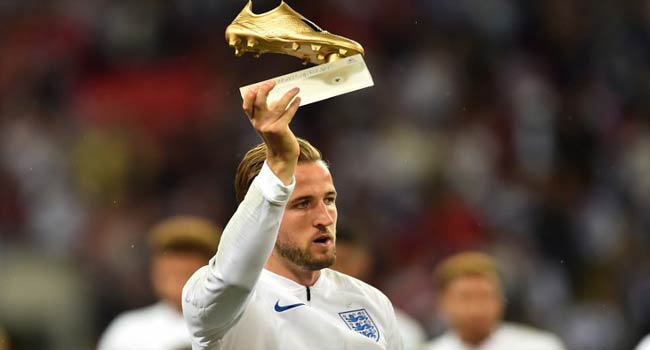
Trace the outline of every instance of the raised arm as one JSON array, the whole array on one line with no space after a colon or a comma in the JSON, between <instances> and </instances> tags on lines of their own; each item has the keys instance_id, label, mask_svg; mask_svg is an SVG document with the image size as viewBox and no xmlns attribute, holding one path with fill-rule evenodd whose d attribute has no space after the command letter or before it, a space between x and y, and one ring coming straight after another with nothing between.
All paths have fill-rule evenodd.
<instances>
[{"instance_id":1,"label":"raised arm","mask_svg":"<svg viewBox=\"0 0 650 350\"><path fill-rule=\"evenodd\" d=\"M215 343L235 324L246 308L247 303L266 261L270 255L275 243L286 203L293 189L293 181L299 153L299 146L296 138L288 127L299 105L298 90L294 89L288 92L275 104L269 106L266 101L269 92L274 86L273 82L262 85L257 91L250 91L244 98L243 106L252 125L262 138L267 146L267 160L259 174L252 183L244 199L233 216L225 227L217 253L210 261L209 265L202 268L193 275L183 289L183 312L191 334L194 349L205 349Z\"/></svg>"}]
</instances>

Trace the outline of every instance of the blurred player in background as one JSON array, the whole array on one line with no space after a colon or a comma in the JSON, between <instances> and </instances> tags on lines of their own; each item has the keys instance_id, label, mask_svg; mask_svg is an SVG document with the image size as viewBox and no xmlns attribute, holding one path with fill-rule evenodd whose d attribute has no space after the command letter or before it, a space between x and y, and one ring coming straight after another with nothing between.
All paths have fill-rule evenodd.
<instances>
[{"instance_id":1,"label":"blurred player in background","mask_svg":"<svg viewBox=\"0 0 650 350\"><path fill-rule=\"evenodd\" d=\"M650 335L648 335L642 339L635 349L636 350L650 350Z\"/></svg>"},{"instance_id":2,"label":"blurred player in background","mask_svg":"<svg viewBox=\"0 0 650 350\"><path fill-rule=\"evenodd\" d=\"M449 257L440 263L434 271L434 281L439 292L439 308L448 327L448 331L425 345L426 350L468 350L472 349L507 350L521 349L530 350L561 350L565 349L559 338L550 333L524 326L503 322L504 306L504 295L498 268L495 261L488 255L477 252L466 252Z\"/></svg>"},{"instance_id":3,"label":"blurred player in background","mask_svg":"<svg viewBox=\"0 0 650 350\"><path fill-rule=\"evenodd\" d=\"M151 253L151 282L159 302L147 307L122 313L111 323L102 336L98 346L98 350L185 350L191 348L191 341L182 315L181 296L183 285L196 270L205 265L216 251L219 242L221 231L206 219L189 216L176 216L162 221L151 230L149 237Z\"/></svg>"},{"instance_id":4,"label":"blurred player in background","mask_svg":"<svg viewBox=\"0 0 650 350\"><path fill-rule=\"evenodd\" d=\"M337 246L336 262L331 268L363 281L370 281L375 264L375 256L370 245L363 241L359 235L355 235L354 232L346 229L337 231L336 247ZM405 350L417 350L421 348L426 338L426 333L421 325L413 318L399 309L395 309L395 313L399 330L401 334Z\"/></svg>"}]
</instances>

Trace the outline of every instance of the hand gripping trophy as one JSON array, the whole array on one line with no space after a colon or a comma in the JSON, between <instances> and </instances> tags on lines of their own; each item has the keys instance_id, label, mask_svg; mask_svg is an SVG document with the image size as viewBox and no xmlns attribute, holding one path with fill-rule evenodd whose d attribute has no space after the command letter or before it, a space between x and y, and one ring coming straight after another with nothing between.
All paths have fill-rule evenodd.
<instances>
[{"instance_id":1,"label":"hand gripping trophy","mask_svg":"<svg viewBox=\"0 0 650 350\"><path fill-rule=\"evenodd\" d=\"M256 58L266 53L278 53L290 55L300 59L306 65L310 63L318 66L270 79L276 81L276 86L269 96L269 103L279 99L286 91L296 86L300 88L301 105L307 104L374 85L363 58L364 50L360 44L350 39L325 31L293 9L283 1L273 10L260 14L253 13L250 0L226 30L225 37L230 47L234 48L236 57L250 51ZM247 90L261 84L257 83L240 88L242 98Z\"/></svg>"}]
</instances>

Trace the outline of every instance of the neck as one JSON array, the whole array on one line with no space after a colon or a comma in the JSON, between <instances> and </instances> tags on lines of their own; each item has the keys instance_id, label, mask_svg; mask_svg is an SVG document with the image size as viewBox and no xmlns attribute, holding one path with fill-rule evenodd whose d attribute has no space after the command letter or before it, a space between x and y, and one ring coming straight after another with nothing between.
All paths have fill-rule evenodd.
<instances>
[{"instance_id":1,"label":"neck","mask_svg":"<svg viewBox=\"0 0 650 350\"><path fill-rule=\"evenodd\" d=\"M320 270L308 270L298 266L295 264L281 257L277 256L274 251L265 265L265 269L266 269L276 274L289 279L299 284L309 287L316 283L316 282L320 276Z\"/></svg>"},{"instance_id":2,"label":"neck","mask_svg":"<svg viewBox=\"0 0 650 350\"><path fill-rule=\"evenodd\" d=\"M488 333L484 333L478 334L480 333L468 334L458 334L463 344L468 345L472 347L477 347L484 343L490 335L491 334L489 331Z\"/></svg>"},{"instance_id":3,"label":"neck","mask_svg":"<svg viewBox=\"0 0 650 350\"><path fill-rule=\"evenodd\" d=\"M461 337L462 343L469 346L473 348L476 347L477 347L481 344L482 344L485 339L486 338L473 338Z\"/></svg>"}]
</instances>

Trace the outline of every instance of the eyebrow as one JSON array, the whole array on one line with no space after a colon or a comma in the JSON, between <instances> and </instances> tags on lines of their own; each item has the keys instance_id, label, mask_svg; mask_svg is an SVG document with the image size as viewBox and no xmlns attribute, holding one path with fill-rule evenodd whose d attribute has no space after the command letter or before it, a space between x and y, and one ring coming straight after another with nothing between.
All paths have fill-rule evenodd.
<instances>
[{"instance_id":1,"label":"eyebrow","mask_svg":"<svg viewBox=\"0 0 650 350\"><path fill-rule=\"evenodd\" d=\"M306 195L294 199L290 201L290 203L294 203L309 199L310 200L315 197L312 195ZM334 191L328 191L327 193L326 191L325 197L328 197L333 195L336 196L338 192Z\"/></svg>"}]
</instances>

